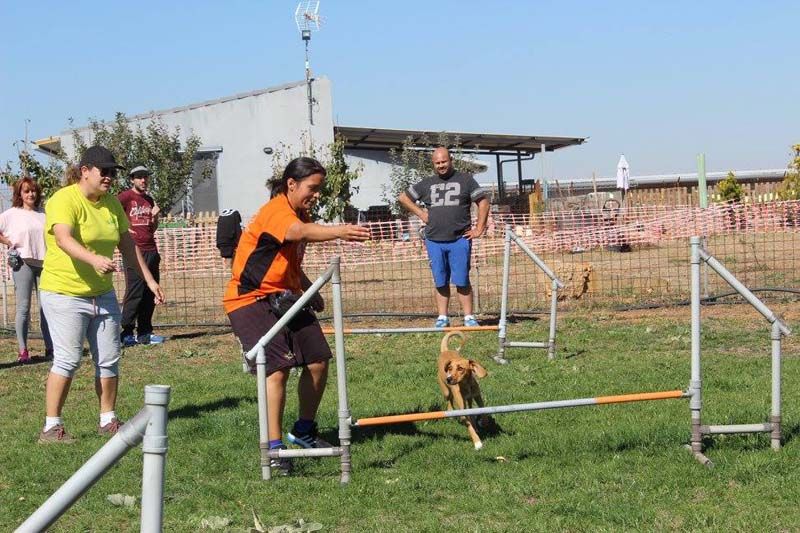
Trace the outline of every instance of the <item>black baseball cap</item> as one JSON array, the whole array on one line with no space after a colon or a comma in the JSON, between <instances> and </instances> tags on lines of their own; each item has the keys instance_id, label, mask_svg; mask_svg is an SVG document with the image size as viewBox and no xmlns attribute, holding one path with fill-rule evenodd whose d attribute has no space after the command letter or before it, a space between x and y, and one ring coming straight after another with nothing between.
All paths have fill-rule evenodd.
<instances>
[{"instance_id":1,"label":"black baseball cap","mask_svg":"<svg viewBox=\"0 0 800 533\"><path fill-rule=\"evenodd\" d=\"M136 178L150 176L151 174L150 170L146 166L142 165L136 165L129 173L129 178Z\"/></svg>"},{"instance_id":2,"label":"black baseball cap","mask_svg":"<svg viewBox=\"0 0 800 533\"><path fill-rule=\"evenodd\" d=\"M126 168L117 163L112 152L103 146L96 145L88 148L83 154L80 160L79 166L95 167L102 169L109 169L111 168L122 169Z\"/></svg>"}]
</instances>

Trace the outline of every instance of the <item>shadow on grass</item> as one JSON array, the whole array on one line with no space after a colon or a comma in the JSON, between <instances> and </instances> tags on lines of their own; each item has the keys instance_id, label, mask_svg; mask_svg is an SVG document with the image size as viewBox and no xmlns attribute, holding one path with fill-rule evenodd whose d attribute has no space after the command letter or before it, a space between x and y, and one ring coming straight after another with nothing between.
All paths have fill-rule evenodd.
<instances>
[{"instance_id":1,"label":"shadow on grass","mask_svg":"<svg viewBox=\"0 0 800 533\"><path fill-rule=\"evenodd\" d=\"M586 353L586 349L580 349L573 351L570 350L565 347L563 351L567 354L562 358L567 359L571 359L573 358L578 357Z\"/></svg>"},{"instance_id":2,"label":"shadow on grass","mask_svg":"<svg viewBox=\"0 0 800 533\"><path fill-rule=\"evenodd\" d=\"M252 404L256 403L257 399L250 397L224 397L226 398L203 404L195 405L191 404L169 411L169 419L188 418L197 418L204 413L221 410L238 408L243 403Z\"/></svg>"},{"instance_id":3,"label":"shadow on grass","mask_svg":"<svg viewBox=\"0 0 800 533\"><path fill-rule=\"evenodd\" d=\"M220 326L216 329L190 332L179 333L168 337L170 340L191 339L202 337L217 336L222 336L231 333L231 327Z\"/></svg>"},{"instance_id":4,"label":"shadow on grass","mask_svg":"<svg viewBox=\"0 0 800 533\"><path fill-rule=\"evenodd\" d=\"M783 439L783 446L789 443L800 435L800 424L794 424L786 428L783 428L782 435Z\"/></svg>"},{"instance_id":5,"label":"shadow on grass","mask_svg":"<svg viewBox=\"0 0 800 533\"><path fill-rule=\"evenodd\" d=\"M28 362L22 363L17 361L13 361L4 363L0 363L0 370L3 370L23 366L29 366L52 362L52 359L43 357L31 357Z\"/></svg>"},{"instance_id":6,"label":"shadow on grass","mask_svg":"<svg viewBox=\"0 0 800 533\"><path fill-rule=\"evenodd\" d=\"M521 324L531 322L538 322L542 320L541 317L533 315L513 314L506 316L507 324ZM481 319L481 325L499 325L499 317L494 317L490 318L489 317Z\"/></svg>"}]
</instances>

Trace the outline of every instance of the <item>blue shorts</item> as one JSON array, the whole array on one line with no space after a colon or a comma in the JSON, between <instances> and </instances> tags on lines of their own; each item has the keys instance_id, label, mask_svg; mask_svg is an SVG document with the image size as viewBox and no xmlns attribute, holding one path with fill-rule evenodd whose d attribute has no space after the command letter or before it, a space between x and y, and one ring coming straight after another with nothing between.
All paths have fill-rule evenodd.
<instances>
[{"instance_id":1,"label":"blue shorts","mask_svg":"<svg viewBox=\"0 0 800 533\"><path fill-rule=\"evenodd\" d=\"M448 286L451 282L458 287L466 287L470 286L469 276L472 241L463 237L453 241L443 242L433 241L426 239L425 243L429 258L435 286L439 288Z\"/></svg>"}]
</instances>

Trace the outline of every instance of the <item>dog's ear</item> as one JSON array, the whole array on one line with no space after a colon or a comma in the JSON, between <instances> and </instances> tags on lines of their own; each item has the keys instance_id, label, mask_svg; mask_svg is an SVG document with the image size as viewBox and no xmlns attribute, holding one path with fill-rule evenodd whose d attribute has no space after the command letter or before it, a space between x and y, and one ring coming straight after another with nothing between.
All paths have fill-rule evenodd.
<instances>
[{"instance_id":1,"label":"dog's ear","mask_svg":"<svg viewBox=\"0 0 800 533\"><path fill-rule=\"evenodd\" d=\"M478 378L483 378L488 375L488 371L477 362L473 360L469 360L470 369L474 375Z\"/></svg>"}]
</instances>

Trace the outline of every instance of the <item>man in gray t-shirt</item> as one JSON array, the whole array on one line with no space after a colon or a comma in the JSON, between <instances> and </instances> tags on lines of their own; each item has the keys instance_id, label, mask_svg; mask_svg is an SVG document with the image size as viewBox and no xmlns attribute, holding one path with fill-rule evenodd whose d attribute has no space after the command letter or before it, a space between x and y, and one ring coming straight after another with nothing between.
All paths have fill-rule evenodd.
<instances>
[{"instance_id":1,"label":"man in gray t-shirt","mask_svg":"<svg viewBox=\"0 0 800 533\"><path fill-rule=\"evenodd\" d=\"M444 146L433 151L432 161L436 174L413 185L398 197L398 201L403 207L420 218L426 224L425 241L436 288L435 300L438 313L435 327L445 327L450 325L447 315L450 295L450 282L456 285L459 300L463 309L465 326L477 326L478 322L473 315L472 292L469 276L472 239L482 236L485 231L489 210L489 201L485 190L480 187L473 177L455 171L449 151ZM470 212L473 201L479 206L476 227L472 229ZM423 203L426 209L422 209L416 202Z\"/></svg>"}]
</instances>

